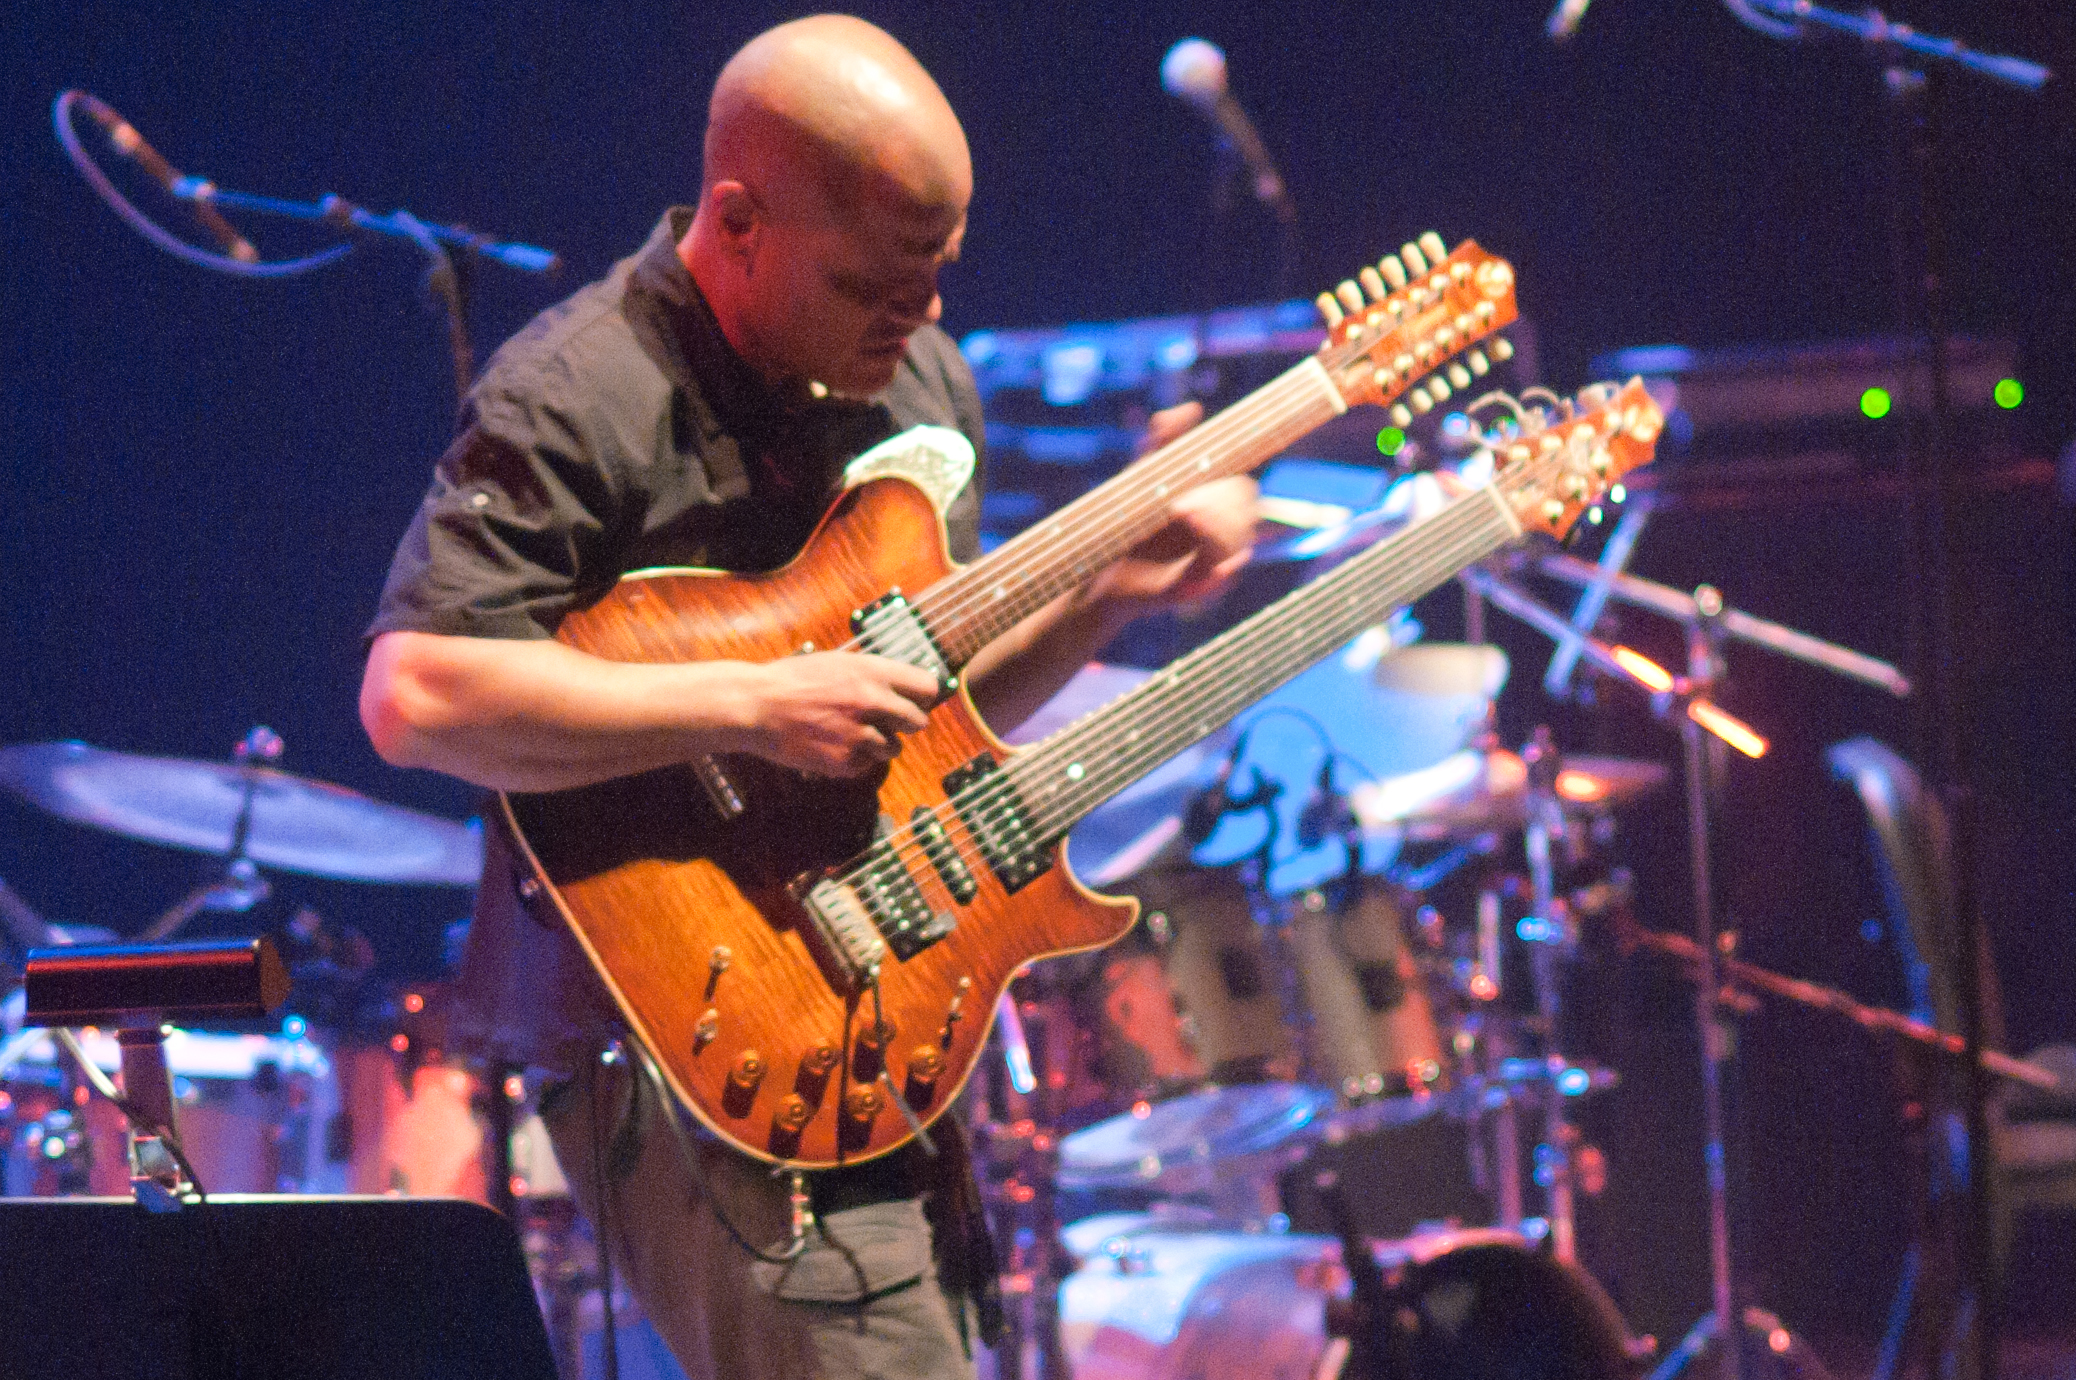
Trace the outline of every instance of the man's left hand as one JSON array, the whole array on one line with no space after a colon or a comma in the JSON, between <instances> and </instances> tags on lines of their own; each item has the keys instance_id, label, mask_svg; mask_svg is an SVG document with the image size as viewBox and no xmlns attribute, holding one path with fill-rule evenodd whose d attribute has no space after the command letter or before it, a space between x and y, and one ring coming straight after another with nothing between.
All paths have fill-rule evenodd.
<instances>
[{"instance_id":1,"label":"man's left hand","mask_svg":"<svg viewBox=\"0 0 2076 1380\"><path fill-rule=\"evenodd\" d=\"M1179 495L1170 504L1167 524L1094 578L1089 593L1118 612L1132 617L1155 608L1206 601L1224 590L1250 557L1257 518L1257 485L1251 477L1239 476L1206 482ZM1152 415L1143 449L1149 451L1173 441L1203 418L1201 404L1190 402Z\"/></svg>"}]
</instances>

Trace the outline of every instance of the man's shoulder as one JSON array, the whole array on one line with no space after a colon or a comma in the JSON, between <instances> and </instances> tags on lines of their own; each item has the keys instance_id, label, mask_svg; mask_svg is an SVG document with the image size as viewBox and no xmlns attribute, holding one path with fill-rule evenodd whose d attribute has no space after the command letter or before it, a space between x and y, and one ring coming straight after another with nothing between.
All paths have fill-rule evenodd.
<instances>
[{"instance_id":1,"label":"man's shoulder","mask_svg":"<svg viewBox=\"0 0 2076 1380\"><path fill-rule=\"evenodd\" d=\"M546 406L567 413L589 412L604 406L618 413L627 408L660 408L667 405L671 382L643 345L627 311L627 264L545 310L498 348L484 368L474 389L478 400Z\"/></svg>"}]
</instances>

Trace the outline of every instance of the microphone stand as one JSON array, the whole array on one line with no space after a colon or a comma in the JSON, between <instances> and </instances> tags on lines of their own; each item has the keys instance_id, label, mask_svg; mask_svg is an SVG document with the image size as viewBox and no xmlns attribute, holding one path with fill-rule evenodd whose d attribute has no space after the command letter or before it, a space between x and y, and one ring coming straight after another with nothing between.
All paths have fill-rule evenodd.
<instances>
[{"instance_id":1,"label":"microphone stand","mask_svg":"<svg viewBox=\"0 0 2076 1380\"><path fill-rule=\"evenodd\" d=\"M1961 501L1951 464L1953 424L1948 331L1945 161L1938 120L1945 72L1966 72L2008 88L2036 94L2052 75L2046 67L2017 57L1979 53L1955 39L1922 34L1871 9L1858 16L1800 0L1726 0L1743 21L1775 36L1801 38L1808 27L1858 39L1879 65L1894 109L1901 157L1895 204L1899 305L1905 333L1925 335L1927 409L1912 452L1909 478L1911 542L1919 579L1915 602L1921 679L1926 683L1914 736L1945 806L1950 826L1952 937L1965 1059L1967 1225L1961 1250L1962 1318L1974 1303L1976 1380L1996 1380L2001 1284L1995 1250L1993 1154L1988 1113L1989 1080L1983 1069L1982 957L1986 934L1976 873L1978 819L1973 790L1973 732L1967 649L1956 631L1969 608L1965 558L1951 518ZM1916 235L1908 234L1914 191Z\"/></svg>"},{"instance_id":2,"label":"microphone stand","mask_svg":"<svg viewBox=\"0 0 2076 1380\"><path fill-rule=\"evenodd\" d=\"M1763 739L1714 706L1712 696L1723 675L1722 642L1730 635L1903 695L1909 683L1887 663L1730 609L1715 588L1703 585L1691 595L1632 575L1615 575L1574 557L1554 553L1529 560L1545 574L1675 618L1686 626L1688 673L1677 679L1634 654L1600 643L1487 567L1474 568L1463 576L1469 589L1563 645L1577 645L1580 657L1603 672L1645 691L1661 719L1679 711L1687 801L1697 991L1695 1012L1701 1044L1705 1156L1710 1218L1711 1310L1653 1373L1651 1380L1672 1380L1714 1339L1719 1345L1720 1373L1726 1380L1738 1380L1743 1361L1732 1257L1723 1086L1730 1055L1720 1007L1713 830L1721 806L1726 742L1755 757L1767 749Z\"/></svg>"},{"instance_id":3,"label":"microphone stand","mask_svg":"<svg viewBox=\"0 0 2076 1380\"><path fill-rule=\"evenodd\" d=\"M554 275L562 265L555 253L535 246L499 240L459 226L426 222L403 208L382 217L330 193L316 201L298 201L221 189L208 180L189 176L176 179L170 188L175 197L202 205L326 223L357 233L408 239L428 258L427 286L445 310L457 401L464 400L474 375L474 352L467 325L473 261L483 258L526 272Z\"/></svg>"}]
</instances>

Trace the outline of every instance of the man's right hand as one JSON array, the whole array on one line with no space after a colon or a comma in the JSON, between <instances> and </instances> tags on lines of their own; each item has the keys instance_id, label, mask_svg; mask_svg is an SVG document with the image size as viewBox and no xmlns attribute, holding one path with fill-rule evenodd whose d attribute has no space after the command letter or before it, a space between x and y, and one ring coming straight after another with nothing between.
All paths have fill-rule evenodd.
<instances>
[{"instance_id":1,"label":"man's right hand","mask_svg":"<svg viewBox=\"0 0 2076 1380\"><path fill-rule=\"evenodd\" d=\"M937 679L919 668L884 657L850 652L821 652L790 657L754 668L748 750L777 763L818 777L858 777L893 758L899 751L898 735L924 729L929 708L942 697Z\"/></svg>"}]
</instances>

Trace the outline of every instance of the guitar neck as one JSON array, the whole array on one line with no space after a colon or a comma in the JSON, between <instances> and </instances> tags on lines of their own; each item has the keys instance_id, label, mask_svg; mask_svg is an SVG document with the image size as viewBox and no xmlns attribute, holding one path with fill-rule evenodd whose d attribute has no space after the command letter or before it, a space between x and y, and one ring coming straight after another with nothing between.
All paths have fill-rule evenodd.
<instances>
[{"instance_id":1,"label":"guitar neck","mask_svg":"<svg viewBox=\"0 0 2076 1380\"><path fill-rule=\"evenodd\" d=\"M1339 390L1315 357L1309 357L1263 387L1145 458L983 558L944 580L914 603L946 661L958 667L1026 616L1074 588L1162 527L1174 496L1199 483L1252 470L1346 408Z\"/></svg>"},{"instance_id":2,"label":"guitar neck","mask_svg":"<svg viewBox=\"0 0 2076 1380\"><path fill-rule=\"evenodd\" d=\"M1105 708L1018 754L1006 766L1033 837L1055 839L1096 806L1187 746L1207 736L1264 695L1326 656L1392 609L1418 598L1518 537L1521 528L1500 489L1490 486L1459 499L1433 517L1387 539L1205 644Z\"/></svg>"}]
</instances>

